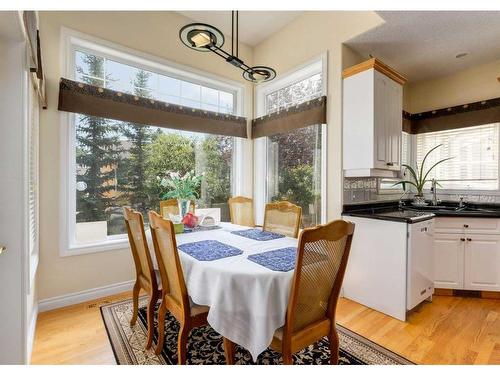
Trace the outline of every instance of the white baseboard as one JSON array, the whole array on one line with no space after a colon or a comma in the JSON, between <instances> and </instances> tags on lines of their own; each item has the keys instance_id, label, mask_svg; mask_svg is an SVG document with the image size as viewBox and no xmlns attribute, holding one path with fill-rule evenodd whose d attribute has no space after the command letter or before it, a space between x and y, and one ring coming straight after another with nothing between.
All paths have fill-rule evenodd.
<instances>
[{"instance_id":1,"label":"white baseboard","mask_svg":"<svg viewBox=\"0 0 500 375\"><path fill-rule=\"evenodd\" d=\"M105 286L68 294L67 294L38 301L38 308L39 312L47 311L96 299L119 293L132 290L135 280L130 280Z\"/></svg>"},{"instance_id":2,"label":"white baseboard","mask_svg":"<svg viewBox=\"0 0 500 375\"><path fill-rule=\"evenodd\" d=\"M33 309L31 318L29 324L27 335L27 364L31 364L31 358L34 341L37 321L38 313L38 305L39 304L35 303Z\"/></svg>"}]
</instances>

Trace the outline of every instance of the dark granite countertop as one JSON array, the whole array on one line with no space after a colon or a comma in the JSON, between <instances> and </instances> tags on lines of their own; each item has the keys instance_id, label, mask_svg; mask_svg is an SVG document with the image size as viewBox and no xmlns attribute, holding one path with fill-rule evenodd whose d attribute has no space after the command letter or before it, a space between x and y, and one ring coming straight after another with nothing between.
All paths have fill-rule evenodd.
<instances>
[{"instance_id":1,"label":"dark granite countertop","mask_svg":"<svg viewBox=\"0 0 500 375\"><path fill-rule=\"evenodd\" d=\"M392 201L369 203L344 205L342 215L377 219L412 223L429 219L429 216L446 217L466 217L489 218L500 218L500 204L466 203L464 207L459 207L458 202L446 201L442 201L436 206L432 206L416 207L411 205L411 200L405 200L402 207L399 206L399 201Z\"/></svg>"}]
</instances>

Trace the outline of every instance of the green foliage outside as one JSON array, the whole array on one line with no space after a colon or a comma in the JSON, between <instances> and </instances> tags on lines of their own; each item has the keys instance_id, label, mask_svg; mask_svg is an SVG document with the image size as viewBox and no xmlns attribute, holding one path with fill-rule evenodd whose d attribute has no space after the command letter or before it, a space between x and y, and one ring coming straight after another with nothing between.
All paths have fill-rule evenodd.
<instances>
[{"instance_id":1,"label":"green foliage outside","mask_svg":"<svg viewBox=\"0 0 500 375\"><path fill-rule=\"evenodd\" d=\"M270 197L270 201L283 200L287 200L302 207L302 223L304 227L318 224L320 219L319 214L320 197L319 186L319 174L315 172L314 166L317 159L317 153L320 149L321 129L314 126L310 127L304 128L285 134L281 134L270 137L270 142L275 143L278 151L274 157L278 158L278 168L277 172L278 184L278 188L274 195ZM312 204L314 210L309 210Z\"/></svg>"},{"instance_id":2,"label":"green foliage outside","mask_svg":"<svg viewBox=\"0 0 500 375\"><path fill-rule=\"evenodd\" d=\"M313 168L311 165L304 164L283 170L279 180L279 190L281 195L280 199L285 199L295 203L302 207L308 207L308 205L314 201L315 195L313 189L314 186L313 181Z\"/></svg>"}]
</instances>

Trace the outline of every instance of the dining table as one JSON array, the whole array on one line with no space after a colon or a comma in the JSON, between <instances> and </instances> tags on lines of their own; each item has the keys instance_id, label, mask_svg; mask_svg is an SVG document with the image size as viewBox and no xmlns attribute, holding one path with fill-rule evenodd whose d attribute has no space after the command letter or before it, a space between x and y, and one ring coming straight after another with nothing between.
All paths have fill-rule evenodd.
<instances>
[{"instance_id":1,"label":"dining table","mask_svg":"<svg viewBox=\"0 0 500 375\"><path fill-rule=\"evenodd\" d=\"M265 259L266 255L287 250L294 258L287 261L294 263L298 239L265 232L258 228L251 228L229 223L222 222L212 229L199 228L187 233L176 234L176 240L188 294L195 304L209 306L207 321L214 330L226 338L248 350L255 362L260 353L266 350L271 342L275 331L284 325L293 275L293 266L288 265L288 269L280 269L259 259ZM226 256L216 259L209 256L202 257L185 249L196 248L197 244L215 244L231 250ZM208 255L216 253L216 250L205 249Z\"/></svg>"}]
</instances>

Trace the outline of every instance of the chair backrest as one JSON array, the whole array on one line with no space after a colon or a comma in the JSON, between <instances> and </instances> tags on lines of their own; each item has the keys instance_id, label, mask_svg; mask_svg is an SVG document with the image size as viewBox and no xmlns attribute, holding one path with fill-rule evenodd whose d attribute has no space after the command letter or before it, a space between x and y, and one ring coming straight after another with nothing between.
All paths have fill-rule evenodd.
<instances>
[{"instance_id":1,"label":"chair backrest","mask_svg":"<svg viewBox=\"0 0 500 375\"><path fill-rule=\"evenodd\" d=\"M145 289L150 288L150 291L157 290L158 287L153 264L146 237L144 227L144 223L142 214L127 207L123 207L123 211L130 245L132 252L136 270L137 279Z\"/></svg>"},{"instance_id":2,"label":"chair backrest","mask_svg":"<svg viewBox=\"0 0 500 375\"><path fill-rule=\"evenodd\" d=\"M266 204L264 217L263 230L282 234L286 236L297 238L300 225L302 208L286 201L280 201Z\"/></svg>"},{"instance_id":3,"label":"chair backrest","mask_svg":"<svg viewBox=\"0 0 500 375\"><path fill-rule=\"evenodd\" d=\"M286 329L290 334L322 319L327 318L334 322L336 307L349 255L354 228L354 224L343 220L336 220L327 224L303 230L299 238L296 266L292 283L292 287L287 312Z\"/></svg>"},{"instance_id":4,"label":"chair backrest","mask_svg":"<svg viewBox=\"0 0 500 375\"><path fill-rule=\"evenodd\" d=\"M149 219L155 252L162 282L162 290L163 294L169 297L169 301L174 304L178 311L189 314L189 301L183 273L176 242L174 227L172 221L163 218L154 211L149 211Z\"/></svg>"},{"instance_id":5,"label":"chair backrest","mask_svg":"<svg viewBox=\"0 0 500 375\"><path fill-rule=\"evenodd\" d=\"M169 214L175 215L179 215L179 210L178 203L177 199L170 199L168 200L160 201L160 213L163 218L168 219L170 218ZM195 202L191 200L189 211L190 212L194 214L195 210Z\"/></svg>"},{"instance_id":6,"label":"chair backrest","mask_svg":"<svg viewBox=\"0 0 500 375\"><path fill-rule=\"evenodd\" d=\"M228 201L230 213L231 223L239 225L254 227L255 226L253 210L253 199L241 196L237 196L235 197L231 197Z\"/></svg>"}]
</instances>

